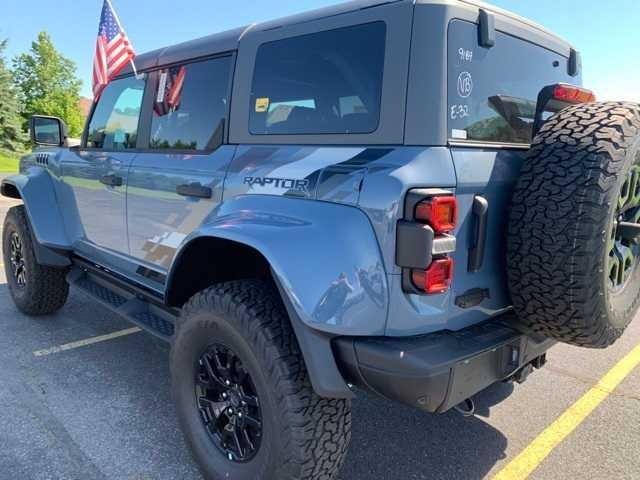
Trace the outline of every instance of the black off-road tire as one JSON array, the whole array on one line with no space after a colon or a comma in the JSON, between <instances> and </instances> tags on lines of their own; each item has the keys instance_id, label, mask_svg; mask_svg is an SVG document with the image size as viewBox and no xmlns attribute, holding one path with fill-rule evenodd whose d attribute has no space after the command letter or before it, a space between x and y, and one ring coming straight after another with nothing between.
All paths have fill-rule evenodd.
<instances>
[{"instance_id":1,"label":"black off-road tire","mask_svg":"<svg viewBox=\"0 0 640 480\"><path fill-rule=\"evenodd\" d=\"M509 287L515 311L526 328L566 343L586 347L605 348L620 337L638 309L640 301L640 270L637 256L625 275L626 280L620 289L613 290L610 275L609 259L620 215L630 210L618 206L625 189L632 188L640 194L640 143L640 106L632 103L612 102L577 105L562 110L547 122L536 137L524 162L513 196L509 215L507 261Z\"/></svg>"},{"instance_id":2,"label":"black off-road tire","mask_svg":"<svg viewBox=\"0 0 640 480\"><path fill-rule=\"evenodd\" d=\"M170 361L172 390L179 420L187 442L206 479L271 480L318 479L329 480L335 478L342 464L351 437L351 406L349 400L321 398L313 391L298 344L280 297L272 287L262 281L234 281L213 286L195 295L184 306L178 323ZM212 343L226 347L234 351L253 381L260 402L263 430L259 448L251 460L241 463L230 460L209 435L197 407L195 370L202 355Z\"/></svg>"},{"instance_id":3,"label":"black off-road tire","mask_svg":"<svg viewBox=\"0 0 640 480\"><path fill-rule=\"evenodd\" d=\"M7 282L11 296L18 309L27 315L36 316L51 314L62 308L68 298L69 286L66 280L67 268L56 268L39 264L35 255L29 222L23 204L9 209L5 218L3 229L3 257ZM19 284L14 273L11 256L11 241L15 234L21 243L22 257L26 273L24 285Z\"/></svg>"}]
</instances>

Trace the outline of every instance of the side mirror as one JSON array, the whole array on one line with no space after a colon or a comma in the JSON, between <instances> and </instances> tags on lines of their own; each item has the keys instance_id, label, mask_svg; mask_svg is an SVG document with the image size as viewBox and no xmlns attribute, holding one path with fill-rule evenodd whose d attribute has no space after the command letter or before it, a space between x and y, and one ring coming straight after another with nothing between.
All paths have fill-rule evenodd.
<instances>
[{"instance_id":1,"label":"side mirror","mask_svg":"<svg viewBox=\"0 0 640 480\"><path fill-rule=\"evenodd\" d=\"M64 146L67 136L67 127L63 120L56 117L42 116L33 116L30 121L30 134L32 143L36 145L45 146Z\"/></svg>"}]
</instances>

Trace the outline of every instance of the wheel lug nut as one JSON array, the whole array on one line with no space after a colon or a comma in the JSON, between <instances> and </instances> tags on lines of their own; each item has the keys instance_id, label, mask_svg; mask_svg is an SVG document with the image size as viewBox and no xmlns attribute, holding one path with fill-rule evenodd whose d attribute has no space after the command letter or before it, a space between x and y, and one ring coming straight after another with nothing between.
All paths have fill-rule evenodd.
<instances>
[{"instance_id":1,"label":"wheel lug nut","mask_svg":"<svg viewBox=\"0 0 640 480\"><path fill-rule=\"evenodd\" d=\"M225 383L228 387L231 383L229 380L226 380Z\"/></svg>"}]
</instances>

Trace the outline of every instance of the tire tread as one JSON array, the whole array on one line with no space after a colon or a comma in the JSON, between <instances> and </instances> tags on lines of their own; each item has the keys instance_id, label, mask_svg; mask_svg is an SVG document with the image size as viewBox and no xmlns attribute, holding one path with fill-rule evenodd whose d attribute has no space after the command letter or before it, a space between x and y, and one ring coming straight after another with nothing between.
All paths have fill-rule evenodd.
<instances>
[{"instance_id":1,"label":"tire tread","mask_svg":"<svg viewBox=\"0 0 640 480\"><path fill-rule=\"evenodd\" d=\"M614 207L629 158L629 153L636 150L640 133L640 105L623 102L607 102L573 106L563 110L546 122L535 139L525 160L512 197L507 233L507 269L509 289L516 313L528 329L563 342L584 347L603 348L613 343L625 329L612 323L601 278L606 267L604 250ZM630 320L638 306L637 299L629 310L622 313Z\"/></svg>"},{"instance_id":2,"label":"tire tread","mask_svg":"<svg viewBox=\"0 0 640 480\"><path fill-rule=\"evenodd\" d=\"M19 205L10 208L7 213L4 224L4 232L8 232L10 224L15 225L17 232L20 236L27 255L25 259L28 263L28 282L33 282L28 286L28 295L18 298L14 293L10 285L10 291L16 305L23 312L32 316L48 315L56 312L65 305L69 292L69 285L66 280L67 268L57 268L39 264L36 259L29 221L27 217L24 205ZM5 271L7 278L12 274L7 252L5 255ZM4 241L7 242L7 235L3 235Z\"/></svg>"},{"instance_id":3,"label":"tire tread","mask_svg":"<svg viewBox=\"0 0 640 480\"><path fill-rule=\"evenodd\" d=\"M196 294L184 305L181 318L186 320L192 315L203 310L216 312L228 321L233 322L249 343L262 364L277 397L277 404L282 406L281 414L284 427L281 438L286 442L284 446L285 458L279 469L278 479L329 480L335 478L342 464L351 437L351 410L349 400L321 398L313 391L298 343L281 300L273 288L262 281L233 281L216 285Z\"/></svg>"}]
</instances>

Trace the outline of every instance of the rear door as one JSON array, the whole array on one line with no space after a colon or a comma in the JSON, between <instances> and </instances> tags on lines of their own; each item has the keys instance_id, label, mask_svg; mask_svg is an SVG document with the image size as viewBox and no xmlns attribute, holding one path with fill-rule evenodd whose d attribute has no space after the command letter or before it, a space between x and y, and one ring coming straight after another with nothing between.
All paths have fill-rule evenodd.
<instances>
[{"instance_id":1,"label":"rear door","mask_svg":"<svg viewBox=\"0 0 640 480\"><path fill-rule=\"evenodd\" d=\"M478 25L460 20L450 22L448 37L448 132L457 179L457 196L459 204L459 220L458 245L454 286L457 299L474 300L472 293L490 296L482 304L483 308L498 309L509 305L505 274L505 230L512 190L531 140L537 95L544 86L559 82L579 84L581 80L568 74L568 58L526 41L497 31L495 46L488 48L478 46ZM485 237L478 230L481 208L479 204L487 204ZM485 247L484 256L479 256L482 263L473 265L474 252L483 242Z\"/></svg>"},{"instance_id":2,"label":"rear door","mask_svg":"<svg viewBox=\"0 0 640 480\"><path fill-rule=\"evenodd\" d=\"M136 156L129 171L127 197L127 219L130 253L136 264L134 273L139 281L159 289L178 247L190 232L198 227L206 217L222 200L223 184L227 168L237 147L224 144L229 99L230 81L234 56L228 55L165 68L153 73L153 109L147 113L150 132L147 149Z\"/></svg>"}]
</instances>

